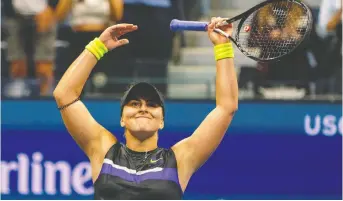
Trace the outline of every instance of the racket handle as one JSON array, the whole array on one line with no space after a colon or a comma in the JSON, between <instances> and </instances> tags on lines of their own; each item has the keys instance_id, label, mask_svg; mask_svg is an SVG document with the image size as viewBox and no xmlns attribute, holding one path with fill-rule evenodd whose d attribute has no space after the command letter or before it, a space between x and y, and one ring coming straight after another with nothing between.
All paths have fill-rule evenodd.
<instances>
[{"instance_id":1,"label":"racket handle","mask_svg":"<svg viewBox=\"0 0 343 201\"><path fill-rule=\"evenodd\" d=\"M173 31L207 31L208 22L189 21L183 21L175 19L173 19L170 24L170 29Z\"/></svg>"}]
</instances>

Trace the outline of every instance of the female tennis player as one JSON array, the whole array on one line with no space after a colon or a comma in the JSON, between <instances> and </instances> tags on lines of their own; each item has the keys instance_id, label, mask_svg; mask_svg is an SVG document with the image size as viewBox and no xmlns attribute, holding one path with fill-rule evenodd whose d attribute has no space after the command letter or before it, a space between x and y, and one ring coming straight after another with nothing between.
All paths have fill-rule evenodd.
<instances>
[{"instance_id":1,"label":"female tennis player","mask_svg":"<svg viewBox=\"0 0 343 201\"><path fill-rule=\"evenodd\" d=\"M122 99L120 124L125 130L126 144L120 143L115 136L98 123L93 118L79 98L85 83L89 75L99 59L108 51L129 43L128 39L118 39L123 35L129 32L136 31L138 27L132 24L120 24L109 27L97 38L90 42L82 53L69 67L58 84L54 92L54 96L56 100L66 127L73 138L89 158L92 169L92 178L94 185L94 199L150 199L181 199L191 177L198 168L204 164L220 143L224 136L238 106L238 91L236 74L234 69L233 50L231 43L227 38L214 31L216 26L231 35L233 25L217 26L225 19L213 17L208 27L208 35L214 46L214 50L217 70L216 79L216 106L208 115L196 130L190 136L167 149L158 147L158 131L164 127L164 102L156 88L148 83L141 82L133 85L127 90Z\"/></svg>"}]
</instances>

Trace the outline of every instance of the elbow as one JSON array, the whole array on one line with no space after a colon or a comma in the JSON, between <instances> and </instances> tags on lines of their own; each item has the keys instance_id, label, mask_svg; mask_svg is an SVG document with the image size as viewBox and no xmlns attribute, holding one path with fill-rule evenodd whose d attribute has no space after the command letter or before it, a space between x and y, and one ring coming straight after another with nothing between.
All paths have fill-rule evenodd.
<instances>
[{"instance_id":1,"label":"elbow","mask_svg":"<svg viewBox=\"0 0 343 201\"><path fill-rule=\"evenodd\" d=\"M221 110L225 112L227 114L231 116L233 116L238 110L238 103L236 104L237 103L232 103L230 104L220 105L216 106L222 109Z\"/></svg>"},{"instance_id":2,"label":"elbow","mask_svg":"<svg viewBox=\"0 0 343 201\"><path fill-rule=\"evenodd\" d=\"M238 104L235 104L231 106L227 109L227 112L233 116L238 110Z\"/></svg>"},{"instance_id":3,"label":"elbow","mask_svg":"<svg viewBox=\"0 0 343 201\"><path fill-rule=\"evenodd\" d=\"M60 100L64 95L63 89L62 91L59 87L56 87L53 92L53 96L55 99L56 100Z\"/></svg>"},{"instance_id":4,"label":"elbow","mask_svg":"<svg viewBox=\"0 0 343 201\"><path fill-rule=\"evenodd\" d=\"M74 100L76 100L78 97L76 93L69 92L61 88L57 87L53 92L53 96L58 106L60 106L68 104Z\"/></svg>"},{"instance_id":5,"label":"elbow","mask_svg":"<svg viewBox=\"0 0 343 201\"><path fill-rule=\"evenodd\" d=\"M226 112L224 113L234 114L238 109L238 96L234 96L230 98L227 98L224 100L217 102L217 106L221 108L221 109Z\"/></svg>"},{"instance_id":6,"label":"elbow","mask_svg":"<svg viewBox=\"0 0 343 201\"><path fill-rule=\"evenodd\" d=\"M65 86L65 84L63 83L59 83L56 88L55 88L53 92L53 96L56 101L56 102L64 104L70 102L70 100L74 100L80 96L81 94L81 90L75 89L69 86Z\"/></svg>"},{"instance_id":7,"label":"elbow","mask_svg":"<svg viewBox=\"0 0 343 201\"><path fill-rule=\"evenodd\" d=\"M58 86L54 89L53 94L54 99L58 102L63 101L63 99L68 99L71 95L70 90L68 90L61 86L57 85Z\"/></svg>"},{"instance_id":8,"label":"elbow","mask_svg":"<svg viewBox=\"0 0 343 201\"><path fill-rule=\"evenodd\" d=\"M72 99L78 97L80 93L75 92L70 90L61 88L57 86L53 92L53 97L54 97L56 101L63 101L65 99L70 100L68 99Z\"/></svg>"}]
</instances>

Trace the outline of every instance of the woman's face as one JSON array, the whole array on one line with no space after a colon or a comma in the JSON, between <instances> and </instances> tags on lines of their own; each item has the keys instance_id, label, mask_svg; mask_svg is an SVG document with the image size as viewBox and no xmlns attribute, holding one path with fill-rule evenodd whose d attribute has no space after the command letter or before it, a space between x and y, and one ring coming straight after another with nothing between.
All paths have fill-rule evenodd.
<instances>
[{"instance_id":1,"label":"woman's face","mask_svg":"<svg viewBox=\"0 0 343 201\"><path fill-rule=\"evenodd\" d=\"M140 139L145 139L151 136L158 130L164 127L162 107L153 101L140 99L138 100L131 100L124 106L121 121L121 126L129 130L131 134Z\"/></svg>"}]
</instances>

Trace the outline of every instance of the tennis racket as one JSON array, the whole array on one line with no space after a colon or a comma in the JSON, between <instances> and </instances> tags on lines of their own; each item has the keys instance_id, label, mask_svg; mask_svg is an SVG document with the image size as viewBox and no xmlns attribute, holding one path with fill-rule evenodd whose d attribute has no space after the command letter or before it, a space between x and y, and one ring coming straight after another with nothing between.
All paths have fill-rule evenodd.
<instances>
[{"instance_id":1,"label":"tennis racket","mask_svg":"<svg viewBox=\"0 0 343 201\"><path fill-rule=\"evenodd\" d=\"M217 27L215 31L229 38L238 48L246 56L256 61L263 62L269 62L277 60L289 54L293 51L308 37L312 30L312 25L313 21L311 11L308 6L298 0L268 0L257 5L245 12L237 16L225 21L222 25L233 23L234 30L231 37ZM183 21L175 19L170 22L170 29L173 31L207 31L208 22L188 21Z\"/></svg>"}]
</instances>

